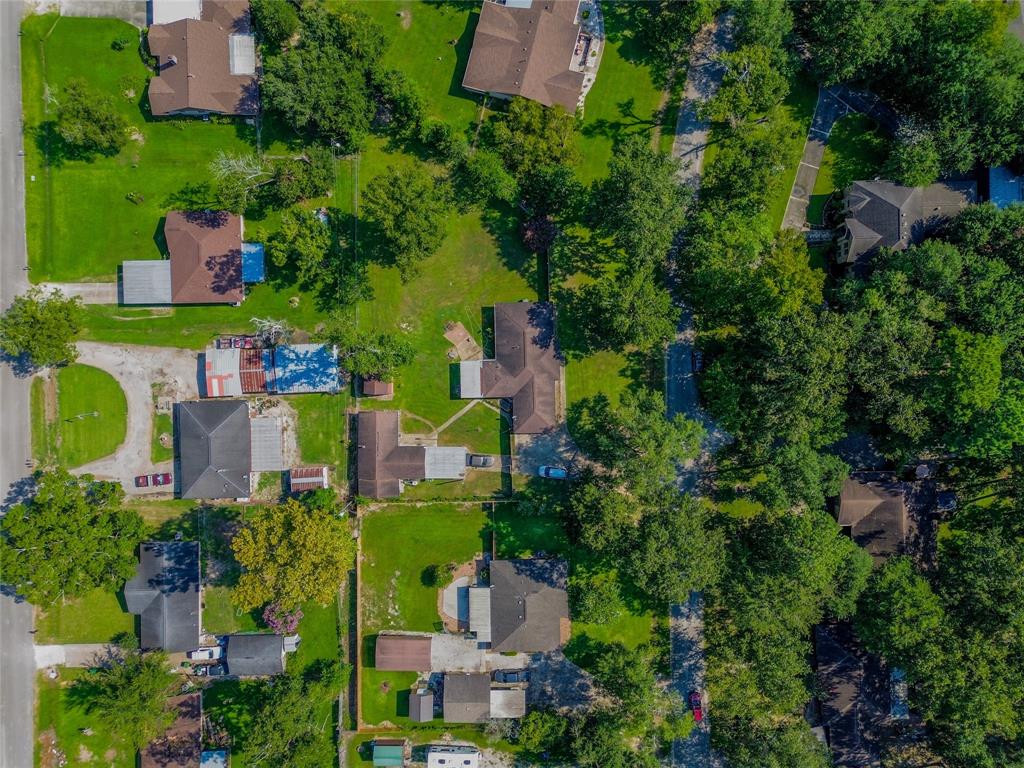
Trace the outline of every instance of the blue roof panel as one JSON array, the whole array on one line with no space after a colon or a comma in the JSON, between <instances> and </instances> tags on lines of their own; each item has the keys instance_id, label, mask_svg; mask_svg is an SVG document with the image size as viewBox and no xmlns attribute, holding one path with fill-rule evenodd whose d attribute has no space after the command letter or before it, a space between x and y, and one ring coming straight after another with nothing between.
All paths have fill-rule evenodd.
<instances>
[{"instance_id":1,"label":"blue roof panel","mask_svg":"<svg viewBox=\"0 0 1024 768\"><path fill-rule=\"evenodd\" d=\"M1024 202L1024 175L1014 175L1010 168L1006 166L1000 166L989 169L990 195L990 201L1000 208L1004 208L1014 203Z\"/></svg>"},{"instance_id":2,"label":"blue roof panel","mask_svg":"<svg viewBox=\"0 0 1024 768\"><path fill-rule=\"evenodd\" d=\"M258 283L265 281L265 262L264 245L261 243L242 242L242 274L244 283Z\"/></svg>"},{"instance_id":3,"label":"blue roof panel","mask_svg":"<svg viewBox=\"0 0 1024 768\"><path fill-rule=\"evenodd\" d=\"M335 349L323 344L299 344L295 345L280 345L274 349L274 391L278 393L338 392L341 384L340 373Z\"/></svg>"}]
</instances>

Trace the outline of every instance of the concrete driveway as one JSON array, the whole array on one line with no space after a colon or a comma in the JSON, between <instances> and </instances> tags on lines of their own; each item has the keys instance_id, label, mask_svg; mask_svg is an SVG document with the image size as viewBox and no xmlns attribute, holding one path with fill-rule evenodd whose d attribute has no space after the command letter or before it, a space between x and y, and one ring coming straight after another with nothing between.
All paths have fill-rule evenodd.
<instances>
[{"instance_id":1,"label":"concrete driveway","mask_svg":"<svg viewBox=\"0 0 1024 768\"><path fill-rule=\"evenodd\" d=\"M40 287L47 292L57 290L69 297L79 297L84 304L119 304L119 292L118 283L114 282L105 283L41 283Z\"/></svg>"},{"instance_id":2,"label":"concrete driveway","mask_svg":"<svg viewBox=\"0 0 1024 768\"><path fill-rule=\"evenodd\" d=\"M172 348L80 342L76 345L79 352L79 363L99 368L114 376L124 391L127 402L127 422L126 439L115 453L77 468L77 473L91 473L102 479L118 480L129 494L152 492L153 488L135 489L133 479L137 475L155 472L171 472L173 463L169 461L154 465L150 460L154 419L153 384L160 383L175 391L177 400L198 398L198 365L195 351Z\"/></svg>"}]
</instances>

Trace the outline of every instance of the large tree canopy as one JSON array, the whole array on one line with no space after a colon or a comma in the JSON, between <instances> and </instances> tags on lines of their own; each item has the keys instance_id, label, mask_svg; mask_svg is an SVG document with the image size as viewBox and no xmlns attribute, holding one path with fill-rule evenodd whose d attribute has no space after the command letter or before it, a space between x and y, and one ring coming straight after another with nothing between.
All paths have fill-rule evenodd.
<instances>
[{"instance_id":1,"label":"large tree canopy","mask_svg":"<svg viewBox=\"0 0 1024 768\"><path fill-rule=\"evenodd\" d=\"M0 568L5 582L12 585L32 602L44 606L64 598L78 597L97 587L115 591L134 575L137 562L136 549L145 532L145 527L137 512L122 508L123 492L118 483L93 481L88 477L76 478L62 468L40 473L32 498L11 508L0 522Z\"/></svg>"},{"instance_id":2,"label":"large tree canopy","mask_svg":"<svg viewBox=\"0 0 1024 768\"><path fill-rule=\"evenodd\" d=\"M128 141L128 124L123 115L117 111L112 98L100 92L93 91L82 78L74 78L68 82L58 101L56 127L68 154L74 158L89 159L97 155L113 156L117 154Z\"/></svg>"},{"instance_id":3,"label":"large tree canopy","mask_svg":"<svg viewBox=\"0 0 1024 768\"><path fill-rule=\"evenodd\" d=\"M81 300L77 297L68 298L55 289L46 295L39 287L33 287L28 292L17 297L0 319L0 349L12 356L26 355L35 367L45 367L73 362L78 357L73 341L80 329L83 309Z\"/></svg>"},{"instance_id":4,"label":"large tree canopy","mask_svg":"<svg viewBox=\"0 0 1024 768\"><path fill-rule=\"evenodd\" d=\"M347 521L337 515L335 511L289 500L283 504L258 511L234 537L231 546L237 560L244 570L233 593L233 599L242 610L253 610L275 601L283 610L292 610L307 600L326 605L333 600L353 563L355 547Z\"/></svg>"}]
</instances>

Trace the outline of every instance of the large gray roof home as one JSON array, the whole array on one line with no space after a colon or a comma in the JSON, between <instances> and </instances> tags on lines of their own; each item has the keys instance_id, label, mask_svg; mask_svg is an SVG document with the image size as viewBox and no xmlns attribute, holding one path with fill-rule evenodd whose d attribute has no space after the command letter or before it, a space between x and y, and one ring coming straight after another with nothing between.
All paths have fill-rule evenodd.
<instances>
[{"instance_id":1,"label":"large gray roof home","mask_svg":"<svg viewBox=\"0 0 1024 768\"><path fill-rule=\"evenodd\" d=\"M462 361L460 365L460 398L510 399L512 406L512 432L518 434L536 434L555 428L563 419L562 386L563 364L555 342L555 316L553 304L545 302L515 302L494 305L494 359Z\"/></svg>"},{"instance_id":2,"label":"large gray roof home","mask_svg":"<svg viewBox=\"0 0 1024 768\"><path fill-rule=\"evenodd\" d=\"M179 461L178 477L181 498L209 499L224 499L247 498L250 494L250 472L252 465L251 429L247 402L241 401L192 401L179 403L175 406L176 444Z\"/></svg>"},{"instance_id":3,"label":"large gray roof home","mask_svg":"<svg viewBox=\"0 0 1024 768\"><path fill-rule=\"evenodd\" d=\"M976 191L974 182L941 182L925 187L904 187L888 181L856 181L846 190L843 200L844 221L841 231L837 261L841 264L862 264L883 246L899 250L920 242L942 224L976 199Z\"/></svg>"},{"instance_id":4,"label":"large gray roof home","mask_svg":"<svg viewBox=\"0 0 1024 768\"><path fill-rule=\"evenodd\" d=\"M486 721L490 715L490 676L486 673L449 672L444 675L443 692L443 718L445 722L456 723L477 723Z\"/></svg>"},{"instance_id":5,"label":"large gray roof home","mask_svg":"<svg viewBox=\"0 0 1024 768\"><path fill-rule=\"evenodd\" d=\"M837 518L839 525L844 528L855 542L866 550L878 565L892 556L903 552L908 536L908 513L906 499L906 485L886 472L858 472L844 479L840 494Z\"/></svg>"},{"instance_id":6,"label":"large gray roof home","mask_svg":"<svg viewBox=\"0 0 1024 768\"><path fill-rule=\"evenodd\" d=\"M483 0L463 83L466 89L502 97L520 96L537 101L546 106L561 105L570 113L576 111L584 83L583 65L580 61L581 50L586 48L580 40L579 0ZM582 51L583 63L588 52Z\"/></svg>"},{"instance_id":7,"label":"large gray roof home","mask_svg":"<svg viewBox=\"0 0 1024 768\"><path fill-rule=\"evenodd\" d=\"M241 677L274 675L283 672L285 668L285 655L284 638L275 634L234 634L227 637L225 656L228 674Z\"/></svg>"},{"instance_id":8,"label":"large gray roof home","mask_svg":"<svg viewBox=\"0 0 1024 768\"><path fill-rule=\"evenodd\" d=\"M198 647L200 638L201 610L199 542L163 542L151 541L140 544L136 575L124 585L125 603L129 612L140 616L141 631L140 644L143 649L160 649L170 652L188 651Z\"/></svg>"},{"instance_id":9,"label":"large gray roof home","mask_svg":"<svg viewBox=\"0 0 1024 768\"><path fill-rule=\"evenodd\" d=\"M361 411L357 417L357 490L360 495L373 498L387 498L399 496L405 481L417 481L431 479L461 479L466 474L466 448L400 444L400 411Z\"/></svg>"},{"instance_id":10,"label":"large gray roof home","mask_svg":"<svg viewBox=\"0 0 1024 768\"><path fill-rule=\"evenodd\" d=\"M564 559L536 559L494 560L490 567L490 635L491 647L493 651L542 652L554 650L562 644L563 637L567 638L569 615L566 587L568 568Z\"/></svg>"}]
</instances>

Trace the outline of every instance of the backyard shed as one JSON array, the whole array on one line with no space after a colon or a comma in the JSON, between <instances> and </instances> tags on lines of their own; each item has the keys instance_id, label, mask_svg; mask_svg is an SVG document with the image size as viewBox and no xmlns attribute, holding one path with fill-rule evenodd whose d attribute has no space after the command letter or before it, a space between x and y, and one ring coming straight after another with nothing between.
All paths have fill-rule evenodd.
<instances>
[{"instance_id":1,"label":"backyard shed","mask_svg":"<svg viewBox=\"0 0 1024 768\"><path fill-rule=\"evenodd\" d=\"M313 466L311 467L297 467L289 470L289 487L291 493L302 493L313 490L329 488L329 468L325 466Z\"/></svg>"},{"instance_id":2,"label":"backyard shed","mask_svg":"<svg viewBox=\"0 0 1024 768\"><path fill-rule=\"evenodd\" d=\"M285 668L285 655L284 640L280 635L263 633L227 635L226 656L227 671L230 675L246 677L251 676L268 676L283 672Z\"/></svg>"},{"instance_id":3,"label":"backyard shed","mask_svg":"<svg viewBox=\"0 0 1024 768\"><path fill-rule=\"evenodd\" d=\"M430 635L420 635L396 633L382 633L377 636L375 648L375 668L379 670L423 672L430 671L432 639Z\"/></svg>"},{"instance_id":4,"label":"backyard shed","mask_svg":"<svg viewBox=\"0 0 1024 768\"><path fill-rule=\"evenodd\" d=\"M414 722L431 722L434 718L434 692L429 689L419 689L411 693L409 703L409 718Z\"/></svg>"}]
</instances>

